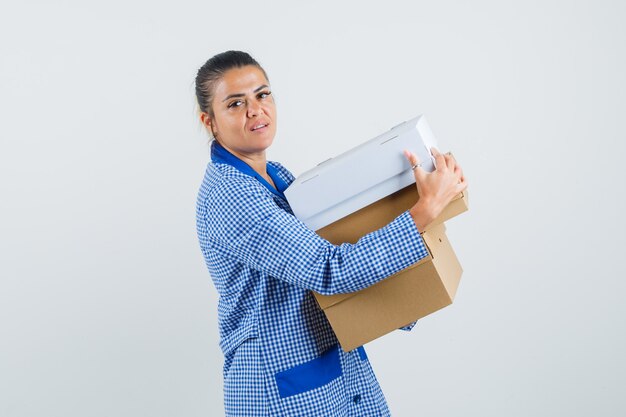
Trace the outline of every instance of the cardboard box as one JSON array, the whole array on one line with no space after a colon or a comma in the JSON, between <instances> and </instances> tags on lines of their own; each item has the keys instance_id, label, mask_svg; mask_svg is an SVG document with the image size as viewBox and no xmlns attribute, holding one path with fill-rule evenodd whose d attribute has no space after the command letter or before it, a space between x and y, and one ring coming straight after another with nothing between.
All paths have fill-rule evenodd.
<instances>
[{"instance_id":1,"label":"cardboard box","mask_svg":"<svg viewBox=\"0 0 626 417\"><path fill-rule=\"evenodd\" d=\"M422 235L429 252L429 256L394 275L374 285L354 293L325 296L314 293L315 298L327 317L344 351L349 351L438 310L452 303L462 274L462 268L445 234L445 225L438 224Z\"/></svg>"},{"instance_id":2,"label":"cardboard box","mask_svg":"<svg viewBox=\"0 0 626 417\"><path fill-rule=\"evenodd\" d=\"M462 268L445 233L445 226L443 222L467 210L468 206L467 194L465 191L455 198L433 222L428 225L422 237L429 251L429 256L394 275L374 285L355 293L327 295L314 293L315 298L327 317L344 351L349 351L353 349L434 312L452 303L462 274ZM418 197L415 185L411 185L317 231L318 234L334 244L353 243L366 234L383 227L414 204Z\"/></svg>"},{"instance_id":3,"label":"cardboard box","mask_svg":"<svg viewBox=\"0 0 626 417\"><path fill-rule=\"evenodd\" d=\"M403 154L403 150L407 149L418 155L425 170L430 172L435 168L429 149L437 143L423 115L418 116L336 157L323 162L316 167L298 176L294 182L285 190L285 194L295 215L313 230L317 230L414 183L415 179L409 163Z\"/></svg>"},{"instance_id":4,"label":"cardboard box","mask_svg":"<svg viewBox=\"0 0 626 417\"><path fill-rule=\"evenodd\" d=\"M413 172L402 151L407 149L417 154L428 172L435 168L430 155L430 147L436 144L434 137L423 116L418 116L393 128L389 131L302 174L290 185L285 194L295 215L317 233L334 244L354 243L361 237L386 225L403 212L413 206L419 198ZM421 261L370 287L355 293L325 296L314 293L316 300L325 313L344 351L349 351L372 340L434 312L452 303L462 273L462 269L446 236L444 222L468 209L467 191L459 194L425 230L422 235L430 254Z\"/></svg>"}]
</instances>

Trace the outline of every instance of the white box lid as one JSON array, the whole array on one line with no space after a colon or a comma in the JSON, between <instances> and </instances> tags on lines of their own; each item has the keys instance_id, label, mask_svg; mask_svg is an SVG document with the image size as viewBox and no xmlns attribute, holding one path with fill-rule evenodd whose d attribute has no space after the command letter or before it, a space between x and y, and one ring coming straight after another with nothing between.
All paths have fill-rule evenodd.
<instances>
[{"instance_id":1,"label":"white box lid","mask_svg":"<svg viewBox=\"0 0 626 417\"><path fill-rule=\"evenodd\" d=\"M429 172L434 170L434 159L430 153L430 148L436 145L436 139L422 114L396 126L388 131L352 149L326 161L298 176L284 192L295 215L314 231L330 224L415 182L414 176L409 163L403 153L404 148L418 155L424 169Z\"/></svg>"}]
</instances>

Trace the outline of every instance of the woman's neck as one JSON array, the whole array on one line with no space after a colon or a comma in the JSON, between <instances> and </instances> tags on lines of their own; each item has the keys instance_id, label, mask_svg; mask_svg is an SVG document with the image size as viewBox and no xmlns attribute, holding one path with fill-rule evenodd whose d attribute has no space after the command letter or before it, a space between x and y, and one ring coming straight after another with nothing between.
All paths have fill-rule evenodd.
<instances>
[{"instance_id":1,"label":"woman's neck","mask_svg":"<svg viewBox=\"0 0 626 417\"><path fill-rule=\"evenodd\" d=\"M265 150L257 153L244 153L238 152L225 146L221 144L227 150L241 160L250 166L253 170L264 178L270 184L275 188L276 187L271 178L267 173L266 167L267 163Z\"/></svg>"}]
</instances>

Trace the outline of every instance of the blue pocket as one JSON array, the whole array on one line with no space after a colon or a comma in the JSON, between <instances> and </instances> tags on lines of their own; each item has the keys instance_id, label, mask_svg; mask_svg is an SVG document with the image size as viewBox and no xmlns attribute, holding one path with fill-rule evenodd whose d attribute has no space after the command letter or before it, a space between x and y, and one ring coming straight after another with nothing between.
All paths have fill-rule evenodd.
<instances>
[{"instance_id":1,"label":"blue pocket","mask_svg":"<svg viewBox=\"0 0 626 417\"><path fill-rule=\"evenodd\" d=\"M335 379L342 375L338 346L334 346L318 357L308 362L293 367L275 374L275 377L280 397L284 398L311 390L329 383Z\"/></svg>"}]
</instances>

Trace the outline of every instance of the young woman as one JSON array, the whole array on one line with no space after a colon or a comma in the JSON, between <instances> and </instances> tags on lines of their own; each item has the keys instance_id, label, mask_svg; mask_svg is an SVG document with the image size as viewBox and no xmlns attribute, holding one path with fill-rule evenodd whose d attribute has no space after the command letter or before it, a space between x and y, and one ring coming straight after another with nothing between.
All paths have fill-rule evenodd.
<instances>
[{"instance_id":1,"label":"young woman","mask_svg":"<svg viewBox=\"0 0 626 417\"><path fill-rule=\"evenodd\" d=\"M265 152L272 143L276 130L276 109L267 74L247 52L227 51L211 58L199 69L196 79L196 91L201 121L211 136L211 157L197 198L197 228L201 249L219 295L218 315L222 350L224 355L224 403L227 416L387 416L389 412L385 399L362 347L347 353L342 351L332 330L309 290L327 294L358 291L396 273L428 254L419 232L467 185L461 169L451 156L432 150L437 162L437 170L430 174L421 169L415 155L405 152L414 171L420 198L416 204L383 228L364 236L358 243L335 246L320 237L294 217L283 192L294 179L293 175L279 163L267 161Z\"/></svg>"}]
</instances>

